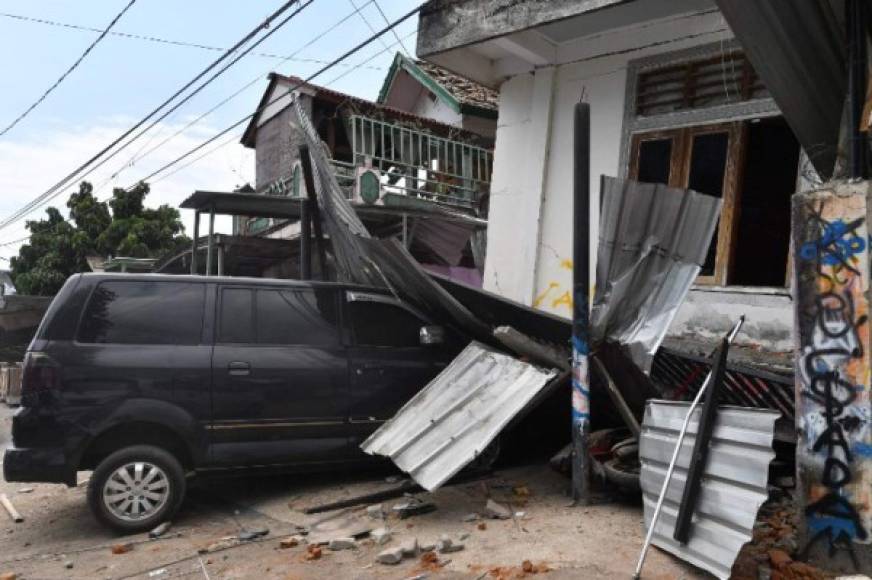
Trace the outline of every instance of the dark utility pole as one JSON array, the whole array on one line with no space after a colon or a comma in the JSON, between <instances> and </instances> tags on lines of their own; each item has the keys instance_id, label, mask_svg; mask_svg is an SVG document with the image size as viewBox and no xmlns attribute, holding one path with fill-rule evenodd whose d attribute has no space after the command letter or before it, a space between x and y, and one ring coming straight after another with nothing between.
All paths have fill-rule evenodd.
<instances>
[{"instance_id":1,"label":"dark utility pole","mask_svg":"<svg viewBox=\"0 0 872 580\"><path fill-rule=\"evenodd\" d=\"M323 235L321 217L314 183L313 170L309 153L309 149L307 145L302 145L298 148L304 181L306 189L308 212L311 218L317 246L321 280L327 280L328 278L325 242Z\"/></svg>"},{"instance_id":2,"label":"dark utility pole","mask_svg":"<svg viewBox=\"0 0 872 580\"><path fill-rule=\"evenodd\" d=\"M580 102L575 106L574 125L573 228L573 291L572 376L572 496L575 503L590 504L590 465L588 455L588 438L590 430L590 402L588 325L589 321L589 284L590 148L590 104Z\"/></svg>"},{"instance_id":3,"label":"dark utility pole","mask_svg":"<svg viewBox=\"0 0 872 580\"><path fill-rule=\"evenodd\" d=\"M867 71L866 36L866 0L846 0L845 4L846 20L846 32L848 60L848 86L850 134L850 177L856 179L865 179L867 175L867 158L866 135L861 129L862 115L865 101L867 86L866 75Z\"/></svg>"}]
</instances>

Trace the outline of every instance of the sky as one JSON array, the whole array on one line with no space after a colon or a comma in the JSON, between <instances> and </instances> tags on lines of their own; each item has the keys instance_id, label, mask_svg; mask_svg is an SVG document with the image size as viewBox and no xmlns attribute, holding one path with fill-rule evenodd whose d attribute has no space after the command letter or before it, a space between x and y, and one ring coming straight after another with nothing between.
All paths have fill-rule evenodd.
<instances>
[{"instance_id":1,"label":"sky","mask_svg":"<svg viewBox=\"0 0 872 580\"><path fill-rule=\"evenodd\" d=\"M138 121L215 60L223 52L109 34L43 102L0 139L0 219L5 219L69 173ZM418 5L417 0L316 0L308 7L166 119L87 177L101 200L111 196L112 187L127 187L255 110L266 84L269 71L306 77L336 58L386 24L378 8L392 21ZM22 19L18 17L103 30L130 0L0 0L0 130L8 125L62 75L100 33ZM225 49L232 46L286 0L137 0L111 31ZM238 144L244 125L178 165L184 169L153 178L146 206L177 205L196 189L225 191L254 180L254 152ZM395 35L388 33L311 82L374 100L396 51L403 50ZM8 258L15 255L27 232L23 218L0 230L0 269L8 268ZM417 15L395 28L403 47L415 54ZM78 186L77 180L50 202L29 214L26 219L40 219L50 204L66 212L66 199ZM256 78L253 85L186 130L186 125ZM193 212L181 210L188 235L192 233ZM216 220L218 231L230 232L229 218ZM349 18L332 30L326 31L350 14ZM197 162L185 165L205 153Z\"/></svg>"}]
</instances>

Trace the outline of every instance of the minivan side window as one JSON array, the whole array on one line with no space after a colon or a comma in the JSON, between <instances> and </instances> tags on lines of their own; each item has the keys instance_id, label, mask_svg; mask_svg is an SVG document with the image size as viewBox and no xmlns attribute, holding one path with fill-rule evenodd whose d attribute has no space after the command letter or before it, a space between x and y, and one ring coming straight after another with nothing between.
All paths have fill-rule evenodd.
<instances>
[{"instance_id":1,"label":"minivan side window","mask_svg":"<svg viewBox=\"0 0 872 580\"><path fill-rule=\"evenodd\" d=\"M253 291L245 288L223 288L221 295L218 342L225 343L254 343L253 306Z\"/></svg>"},{"instance_id":2,"label":"minivan side window","mask_svg":"<svg viewBox=\"0 0 872 580\"><path fill-rule=\"evenodd\" d=\"M257 291L256 326L257 342L261 344L326 346L339 344L339 337L335 291L324 289L274 289L261 289Z\"/></svg>"},{"instance_id":3,"label":"minivan side window","mask_svg":"<svg viewBox=\"0 0 872 580\"><path fill-rule=\"evenodd\" d=\"M371 301L352 301L348 303L351 327L356 344L362 346L407 347L420 346L420 330L426 323L403 307L387 303Z\"/></svg>"},{"instance_id":4,"label":"minivan side window","mask_svg":"<svg viewBox=\"0 0 872 580\"><path fill-rule=\"evenodd\" d=\"M200 343L203 319L205 289L203 284L175 282L125 281L109 281L100 283L91 295L82 317L77 335L77 341L83 343L163 345L167 344L192 345Z\"/></svg>"}]
</instances>

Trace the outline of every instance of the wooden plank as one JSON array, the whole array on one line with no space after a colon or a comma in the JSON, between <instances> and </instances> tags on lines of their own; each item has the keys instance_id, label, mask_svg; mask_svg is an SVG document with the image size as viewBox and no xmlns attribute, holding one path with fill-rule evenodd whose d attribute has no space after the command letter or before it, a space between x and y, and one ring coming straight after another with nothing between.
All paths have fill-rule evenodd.
<instances>
[{"instance_id":1,"label":"wooden plank","mask_svg":"<svg viewBox=\"0 0 872 580\"><path fill-rule=\"evenodd\" d=\"M16 523L20 523L24 521L24 518L19 514L14 506L11 501L6 494L0 494L0 504L2 504L12 520Z\"/></svg>"}]
</instances>

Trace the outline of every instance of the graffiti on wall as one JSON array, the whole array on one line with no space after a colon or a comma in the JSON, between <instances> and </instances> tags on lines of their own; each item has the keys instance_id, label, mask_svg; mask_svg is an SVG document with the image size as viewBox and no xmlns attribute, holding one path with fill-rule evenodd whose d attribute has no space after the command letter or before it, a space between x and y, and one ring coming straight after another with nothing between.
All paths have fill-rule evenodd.
<instances>
[{"instance_id":1,"label":"graffiti on wall","mask_svg":"<svg viewBox=\"0 0 872 580\"><path fill-rule=\"evenodd\" d=\"M798 361L800 436L799 464L806 482L805 513L808 531L808 541L805 551L822 542L831 558L838 552L847 552L856 567L855 543L871 543L872 507L872 440L870 432L870 375L868 302L869 256L867 228L862 210L838 198L832 198L814 208L807 207L806 238L799 248L800 283L798 289L807 322L800 332L801 348Z\"/></svg>"}]
</instances>

